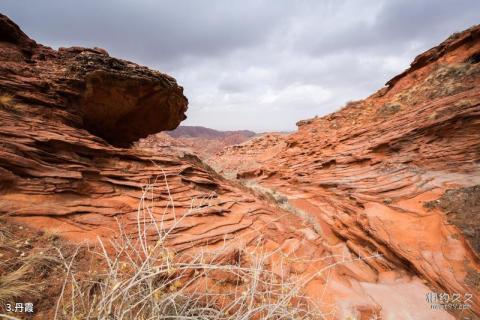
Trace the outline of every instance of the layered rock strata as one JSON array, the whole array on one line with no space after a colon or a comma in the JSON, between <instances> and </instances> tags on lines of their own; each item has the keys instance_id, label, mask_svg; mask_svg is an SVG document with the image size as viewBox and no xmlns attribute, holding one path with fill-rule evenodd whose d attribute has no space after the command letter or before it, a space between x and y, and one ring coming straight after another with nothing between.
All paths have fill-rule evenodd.
<instances>
[{"instance_id":1,"label":"layered rock strata","mask_svg":"<svg viewBox=\"0 0 480 320\"><path fill-rule=\"evenodd\" d=\"M479 232L480 134L480 27L476 26L452 36L439 45L418 56L409 69L388 82L386 87L364 100L351 102L339 111L329 115L298 122L298 132L284 137L266 136L239 146L229 147L208 162L222 174L233 176L258 189L282 196L284 201L310 219L327 247L342 247L353 256L367 256L380 252L384 258L369 262L364 270L351 271L361 290L349 289L380 300L398 295L396 289L385 290L384 276L399 279L402 272L422 280L434 291L473 296L471 312L480 314L479 295L480 273L478 240ZM466 315L468 311L455 311L456 316Z\"/></svg>"}]
</instances>

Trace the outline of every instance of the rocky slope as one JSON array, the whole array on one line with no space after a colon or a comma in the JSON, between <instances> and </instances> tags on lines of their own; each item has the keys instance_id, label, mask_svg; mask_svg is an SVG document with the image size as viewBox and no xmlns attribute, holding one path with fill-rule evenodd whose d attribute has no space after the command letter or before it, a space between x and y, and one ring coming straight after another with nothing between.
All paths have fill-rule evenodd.
<instances>
[{"instance_id":1,"label":"rocky slope","mask_svg":"<svg viewBox=\"0 0 480 320\"><path fill-rule=\"evenodd\" d=\"M284 137L265 137L241 146L230 147L209 163L219 171L235 176L250 185L283 197L283 201L311 218L325 246L334 247L356 256L367 256L379 251L384 259L372 261L362 270L350 271L358 283L347 288L330 287L331 291L339 290L350 296L355 292L361 292L377 301L392 299L399 294L394 284L405 289L401 273L420 278L435 291L473 295L472 312L480 316L479 292L480 288L479 240L480 234L479 216L480 152L480 25L452 36L438 46L418 56L406 71L389 81L385 87L366 99L349 103L339 111L324 117L300 121L298 132ZM467 313L455 312L458 318Z\"/></svg>"},{"instance_id":2,"label":"rocky slope","mask_svg":"<svg viewBox=\"0 0 480 320\"><path fill-rule=\"evenodd\" d=\"M214 155L206 160L205 162L222 175L228 178L237 178L237 174L246 172L260 168L261 164L266 162L273 157L286 146L285 138L284 134L272 132L263 134L246 141L243 143L225 147Z\"/></svg>"},{"instance_id":3,"label":"rocky slope","mask_svg":"<svg viewBox=\"0 0 480 320\"><path fill-rule=\"evenodd\" d=\"M458 199L465 199L468 207L475 202L476 188L469 188L478 179L478 58L478 29L473 29L448 42L417 62L417 67L382 92L329 118L312 120L291 136L277 138L271 155L252 153L255 161L239 175L253 179L247 187L225 180L191 154L180 152L166 141L161 148L124 147L149 134L174 129L185 117L187 100L173 78L126 61L112 58L102 49L69 48L54 50L35 43L5 16L0 16L0 214L3 225L23 224L28 229L57 235L74 244L95 244L99 238L108 243L122 231L135 239L138 225L153 221L161 222L162 230L168 230L167 245L176 253L201 252L224 248L221 263L249 263L246 253L269 252L268 265L282 280L293 280L300 284L311 304L323 312L326 318L453 319L453 315L441 310L432 310L425 300L425 293L435 289L463 292L475 292L478 279L478 261L470 228L475 209L459 213L464 206ZM443 92L431 101L405 102L393 116L389 114L398 107L386 107L387 113L379 113L380 120L371 120L376 110L402 93L412 89L412 98L421 99L432 92L422 85L439 79L428 79L439 62L462 66L464 72L455 71L454 91ZM229 282L218 274L207 282L209 290L221 292ZM54 302L39 305L35 318L50 318ZM147 229L143 235L154 244L158 239L158 230ZM19 259L22 254L13 250L7 259ZM48 291L48 300L59 292ZM244 147L231 149L235 152L245 152ZM456 187L456 191L443 193L445 189ZM442 210L450 212L448 221ZM476 301L472 309L479 314Z\"/></svg>"}]
</instances>

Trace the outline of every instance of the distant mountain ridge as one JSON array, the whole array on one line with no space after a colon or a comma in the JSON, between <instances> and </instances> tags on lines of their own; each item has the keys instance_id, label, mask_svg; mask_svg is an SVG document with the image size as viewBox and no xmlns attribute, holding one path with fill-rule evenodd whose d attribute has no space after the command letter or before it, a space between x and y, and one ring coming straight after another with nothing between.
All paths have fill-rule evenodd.
<instances>
[{"instance_id":1,"label":"distant mountain ridge","mask_svg":"<svg viewBox=\"0 0 480 320\"><path fill-rule=\"evenodd\" d=\"M190 152L194 153L204 160L219 152L225 147L240 144L258 135L257 133L248 130L226 131L222 131L200 126L181 126L172 131L165 131L151 136L141 142L141 146L157 147L162 146L164 147L168 145L190 150Z\"/></svg>"},{"instance_id":2,"label":"distant mountain ridge","mask_svg":"<svg viewBox=\"0 0 480 320\"><path fill-rule=\"evenodd\" d=\"M250 138L258 134L254 132L249 130L224 131L217 130L205 127L199 126L180 126L172 131L165 131L165 133L172 137L176 138L183 137L201 138L210 139L219 139L224 138L228 136L238 135Z\"/></svg>"}]
</instances>

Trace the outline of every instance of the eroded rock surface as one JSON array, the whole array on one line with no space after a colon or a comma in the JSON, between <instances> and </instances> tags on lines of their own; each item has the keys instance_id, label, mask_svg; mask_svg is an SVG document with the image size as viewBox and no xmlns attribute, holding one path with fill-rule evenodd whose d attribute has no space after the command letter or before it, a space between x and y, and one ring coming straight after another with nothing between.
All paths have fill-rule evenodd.
<instances>
[{"instance_id":1,"label":"eroded rock surface","mask_svg":"<svg viewBox=\"0 0 480 320\"><path fill-rule=\"evenodd\" d=\"M476 297L471 312L480 315L479 293L478 206L478 192L480 178L480 27L476 26L449 38L445 42L417 57L408 70L388 82L386 87L364 100L352 102L339 111L324 117L300 121L298 133L274 139L268 136L239 146L230 147L208 162L219 171L241 179L246 184L262 192L267 192L309 218L321 235L325 246L344 247L346 251L355 256L369 256L378 251L384 258L368 262L368 266L351 272L351 281L346 292L360 286L386 311L390 306L379 301L398 294L397 286L403 286L401 279L396 285L382 284L384 275L399 280L401 273L420 278L433 290L440 292L471 294ZM467 316L467 312L453 312L456 317Z\"/></svg>"},{"instance_id":2,"label":"eroded rock surface","mask_svg":"<svg viewBox=\"0 0 480 320\"><path fill-rule=\"evenodd\" d=\"M87 130L114 145L126 146L141 138L156 132L175 129L185 117L188 101L183 94L183 88L177 85L176 81L169 76L149 69L130 62L110 57L106 51L98 48L90 49L77 47L61 48L57 51L37 44L26 36L18 27L6 17L2 15L0 19L0 40L2 45L0 54L1 66L0 73L2 94L15 96L17 113L33 114L79 128ZM22 103L33 107L22 107Z\"/></svg>"}]
</instances>

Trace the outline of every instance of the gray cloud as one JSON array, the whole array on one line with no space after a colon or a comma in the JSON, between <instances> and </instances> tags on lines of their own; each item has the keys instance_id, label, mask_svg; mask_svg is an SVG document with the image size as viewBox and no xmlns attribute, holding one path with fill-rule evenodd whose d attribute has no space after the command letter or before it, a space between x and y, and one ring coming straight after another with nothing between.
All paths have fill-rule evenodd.
<instances>
[{"instance_id":1,"label":"gray cloud","mask_svg":"<svg viewBox=\"0 0 480 320\"><path fill-rule=\"evenodd\" d=\"M102 46L117 54L133 58L139 58L148 63L154 63L160 61L169 61L190 56L218 56L239 48L246 48L266 41L268 35L281 21L282 17L287 14L287 8L278 6L268 7L257 1L235 3L219 0L209 1L208 6L199 1L107 0L49 0L40 2L36 0L5 0L1 2L5 12L9 14L32 36L42 42L56 46L67 45Z\"/></svg>"},{"instance_id":2,"label":"gray cloud","mask_svg":"<svg viewBox=\"0 0 480 320\"><path fill-rule=\"evenodd\" d=\"M206 126L219 129L292 130L298 120L328 113L342 106L346 101L367 97L392 77L405 69L416 55L440 42L453 32L460 31L480 21L480 2L476 0L393 0L373 1L333 0L315 1L255 0L235 1L215 0L209 1L99 0L1 0L0 10L11 17L31 36L39 42L53 47L78 45L104 47L113 55L141 63L171 74L183 85L190 102L187 124Z\"/></svg>"}]
</instances>

